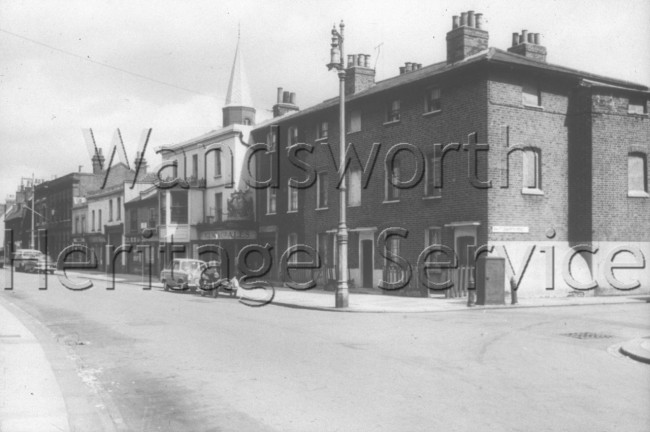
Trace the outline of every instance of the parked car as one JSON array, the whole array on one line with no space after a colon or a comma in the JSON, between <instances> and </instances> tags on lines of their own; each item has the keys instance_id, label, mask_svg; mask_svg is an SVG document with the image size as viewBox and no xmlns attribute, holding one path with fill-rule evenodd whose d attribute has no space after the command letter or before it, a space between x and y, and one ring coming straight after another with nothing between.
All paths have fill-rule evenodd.
<instances>
[{"instance_id":1,"label":"parked car","mask_svg":"<svg viewBox=\"0 0 650 432\"><path fill-rule=\"evenodd\" d=\"M38 273L43 273L48 272L53 274L56 269L56 263L39 250L31 249L18 249L14 254L13 258L14 260L14 270L19 271Z\"/></svg>"},{"instance_id":2,"label":"parked car","mask_svg":"<svg viewBox=\"0 0 650 432\"><path fill-rule=\"evenodd\" d=\"M203 260L187 259L174 259L170 268L163 269L160 275L160 279L166 292L170 289L181 290L185 290L189 289L195 291L199 285L202 272L207 268L207 264Z\"/></svg>"}]
</instances>

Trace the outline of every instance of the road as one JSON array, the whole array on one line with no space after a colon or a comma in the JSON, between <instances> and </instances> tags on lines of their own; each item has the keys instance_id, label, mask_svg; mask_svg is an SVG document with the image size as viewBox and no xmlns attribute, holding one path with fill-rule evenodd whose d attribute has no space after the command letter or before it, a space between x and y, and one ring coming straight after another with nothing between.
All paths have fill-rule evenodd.
<instances>
[{"instance_id":1,"label":"road","mask_svg":"<svg viewBox=\"0 0 650 432\"><path fill-rule=\"evenodd\" d=\"M0 301L32 329L46 349L64 394L73 428L86 431L460 431L650 431L650 367L616 354L614 347L623 341L650 334L650 303L615 305L401 314L323 312L273 306L249 308L228 297L215 299L119 284L109 292L102 281L83 293L70 291L51 276L48 290L39 292L36 275L16 274L14 291L0 290ZM0 270L0 284L4 289L5 277Z\"/></svg>"}]
</instances>

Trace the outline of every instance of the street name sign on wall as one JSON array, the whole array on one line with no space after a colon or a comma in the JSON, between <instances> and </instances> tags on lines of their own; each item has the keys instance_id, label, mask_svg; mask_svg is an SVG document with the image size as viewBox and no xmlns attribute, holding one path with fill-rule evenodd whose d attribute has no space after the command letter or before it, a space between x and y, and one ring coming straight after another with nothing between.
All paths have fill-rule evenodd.
<instances>
[{"instance_id":1,"label":"street name sign on wall","mask_svg":"<svg viewBox=\"0 0 650 432\"><path fill-rule=\"evenodd\" d=\"M529 233L529 227L527 226L493 226L492 228L492 232L495 233Z\"/></svg>"},{"instance_id":2,"label":"street name sign on wall","mask_svg":"<svg viewBox=\"0 0 650 432\"><path fill-rule=\"evenodd\" d=\"M215 230L213 231L206 231L201 233L200 236L201 240L253 240L257 238L257 233L253 230Z\"/></svg>"}]
</instances>

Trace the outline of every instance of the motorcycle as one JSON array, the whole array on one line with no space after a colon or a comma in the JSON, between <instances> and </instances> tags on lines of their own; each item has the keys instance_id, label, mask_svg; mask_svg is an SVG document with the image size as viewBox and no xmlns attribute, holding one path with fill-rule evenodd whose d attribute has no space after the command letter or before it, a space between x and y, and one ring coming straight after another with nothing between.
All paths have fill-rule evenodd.
<instances>
[{"instance_id":1,"label":"motorcycle","mask_svg":"<svg viewBox=\"0 0 650 432\"><path fill-rule=\"evenodd\" d=\"M223 291L231 297L236 295L238 283L236 278L229 279L220 277L219 272L207 270L202 273L199 282L198 290L203 297L207 294L211 294L213 298L217 298L219 294L219 291Z\"/></svg>"}]
</instances>

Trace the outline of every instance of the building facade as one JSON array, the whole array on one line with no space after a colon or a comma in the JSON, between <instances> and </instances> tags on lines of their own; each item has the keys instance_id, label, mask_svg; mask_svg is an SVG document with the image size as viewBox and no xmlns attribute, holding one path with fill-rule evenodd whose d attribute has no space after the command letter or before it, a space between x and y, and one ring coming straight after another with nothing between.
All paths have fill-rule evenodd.
<instances>
[{"instance_id":1,"label":"building facade","mask_svg":"<svg viewBox=\"0 0 650 432\"><path fill-rule=\"evenodd\" d=\"M455 17L447 37L447 60L427 66L408 61L393 78L376 83L366 54L348 56L346 75L346 141L350 146L346 168L349 279L357 286L384 287L383 292L414 296L428 296L430 287L454 285L447 295L463 295L476 281L476 250L485 244L493 257L504 257L506 281L514 275L523 296L564 295L577 289L604 294L625 293L617 284L650 289L649 271L638 263L650 254L650 206L647 161L650 145L648 87L547 63L538 33L513 33L513 45L506 50L489 47L489 34L482 26L482 15L470 13ZM279 187L257 191L260 238L273 243L278 257L293 244L304 243L318 250L324 269L317 275L324 281L331 280L336 264L336 234L339 217L338 171L338 97L312 107L280 116L254 129L252 141L277 143L276 151L257 158L258 178L269 178L277 170ZM638 267L615 272L606 263L631 261ZM443 265L420 271L425 262L447 262L454 264L450 269ZM289 187L290 178L309 185L304 189ZM300 142L312 147L296 158ZM439 244L449 249L433 248L423 255L427 247Z\"/></svg>"}]
</instances>

